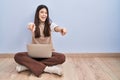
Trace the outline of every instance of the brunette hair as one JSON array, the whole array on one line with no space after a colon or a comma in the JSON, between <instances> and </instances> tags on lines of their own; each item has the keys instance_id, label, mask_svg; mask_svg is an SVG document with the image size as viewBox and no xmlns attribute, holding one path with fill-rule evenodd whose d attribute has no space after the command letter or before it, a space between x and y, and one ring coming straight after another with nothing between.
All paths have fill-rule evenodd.
<instances>
[{"instance_id":1,"label":"brunette hair","mask_svg":"<svg viewBox=\"0 0 120 80\"><path fill-rule=\"evenodd\" d=\"M41 37L40 32L39 24L41 23L39 19L39 11L44 8L47 10L47 17L45 21L45 24L43 33L45 37L49 37L51 35L50 32L50 26L49 15L49 11L47 6L43 5L39 5L36 10L34 21L35 26L36 26L35 30L34 34L35 32L35 38L37 38Z\"/></svg>"}]
</instances>

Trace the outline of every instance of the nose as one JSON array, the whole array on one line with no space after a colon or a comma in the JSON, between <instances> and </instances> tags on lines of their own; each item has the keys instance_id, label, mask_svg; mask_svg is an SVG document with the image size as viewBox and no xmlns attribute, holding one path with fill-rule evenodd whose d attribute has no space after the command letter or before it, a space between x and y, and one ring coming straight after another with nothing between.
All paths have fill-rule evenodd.
<instances>
[{"instance_id":1,"label":"nose","mask_svg":"<svg viewBox=\"0 0 120 80\"><path fill-rule=\"evenodd\" d=\"M47 14L44 13L43 15L45 16Z\"/></svg>"}]
</instances>

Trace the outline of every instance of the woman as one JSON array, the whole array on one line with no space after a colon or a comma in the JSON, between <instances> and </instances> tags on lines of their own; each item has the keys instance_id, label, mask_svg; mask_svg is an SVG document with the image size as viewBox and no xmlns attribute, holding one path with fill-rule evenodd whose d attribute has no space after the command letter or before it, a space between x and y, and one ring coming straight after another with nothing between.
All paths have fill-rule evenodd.
<instances>
[{"instance_id":1,"label":"woman","mask_svg":"<svg viewBox=\"0 0 120 80\"><path fill-rule=\"evenodd\" d=\"M65 55L60 53L54 52L52 52L52 57L50 58L33 58L28 56L27 52L22 52L15 54L15 58L14 56L15 61L20 65L16 66L16 70L19 72L26 70L31 70L29 71L33 72L38 78L40 74L44 72L53 73L60 75L62 75L62 71L61 68L56 65L61 64L65 62ZM50 22L49 16L49 12L47 6L43 5L39 5L36 10L35 16L34 23L30 23L28 26L28 28L32 33L32 43L37 44L52 44L51 35L51 33L52 31L59 32L63 35L65 35L67 32L65 28L62 28L58 26L54 23ZM54 47L52 50L54 51Z\"/></svg>"}]
</instances>

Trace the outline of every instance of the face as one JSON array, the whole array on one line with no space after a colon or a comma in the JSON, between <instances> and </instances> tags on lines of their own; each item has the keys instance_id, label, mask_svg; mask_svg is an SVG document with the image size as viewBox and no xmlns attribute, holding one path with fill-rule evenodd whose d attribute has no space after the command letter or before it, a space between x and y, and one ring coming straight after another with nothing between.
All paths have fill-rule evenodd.
<instances>
[{"instance_id":1,"label":"face","mask_svg":"<svg viewBox=\"0 0 120 80\"><path fill-rule=\"evenodd\" d=\"M41 22L45 22L47 17L47 12L46 8L42 8L39 12L39 18Z\"/></svg>"}]
</instances>

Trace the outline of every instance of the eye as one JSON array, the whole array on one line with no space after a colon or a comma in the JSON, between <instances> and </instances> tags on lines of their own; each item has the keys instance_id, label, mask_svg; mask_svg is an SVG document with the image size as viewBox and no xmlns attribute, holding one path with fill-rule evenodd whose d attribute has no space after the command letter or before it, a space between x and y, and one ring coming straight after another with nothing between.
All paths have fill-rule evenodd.
<instances>
[{"instance_id":1,"label":"eye","mask_svg":"<svg viewBox=\"0 0 120 80\"><path fill-rule=\"evenodd\" d=\"M40 11L40 13L44 13L44 11Z\"/></svg>"}]
</instances>

